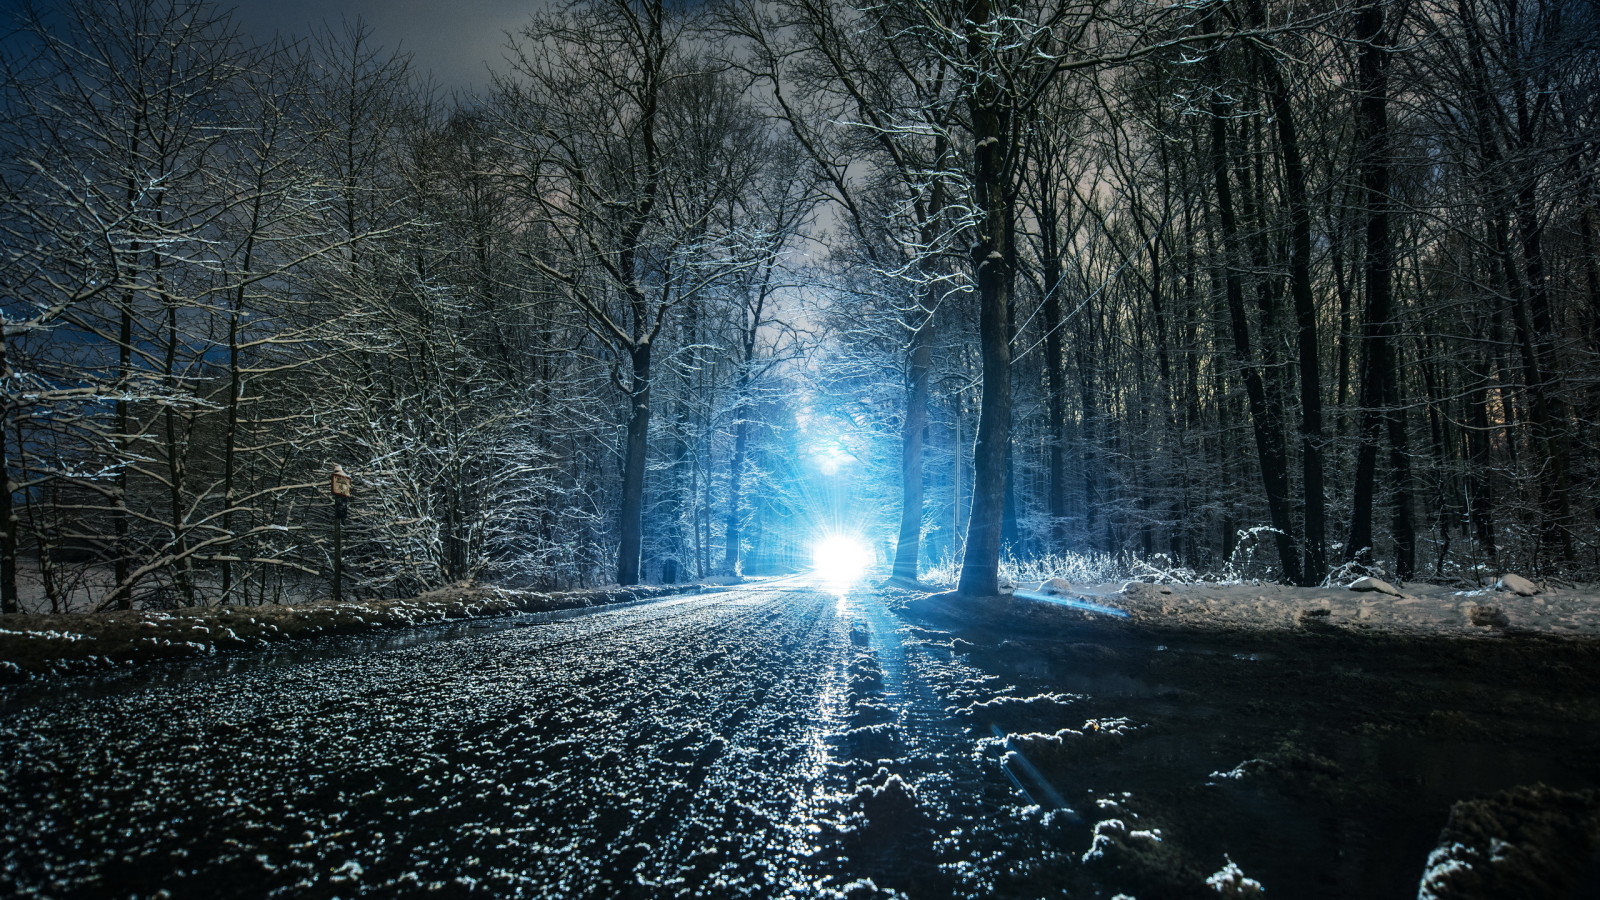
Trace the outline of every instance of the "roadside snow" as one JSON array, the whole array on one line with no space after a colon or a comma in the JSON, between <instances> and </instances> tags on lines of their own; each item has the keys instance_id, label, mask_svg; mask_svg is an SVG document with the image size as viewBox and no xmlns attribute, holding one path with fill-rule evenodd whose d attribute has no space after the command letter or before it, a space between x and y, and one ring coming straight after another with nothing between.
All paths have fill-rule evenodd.
<instances>
[{"instance_id":1,"label":"roadside snow","mask_svg":"<svg viewBox=\"0 0 1600 900\"><path fill-rule=\"evenodd\" d=\"M1216 583L1170 584L1124 583L1078 585L1054 578L1030 590L1019 590L1016 596L1046 603L1080 601L1125 612L1132 621L1147 625L1202 628L1283 629L1325 626L1418 634L1429 633L1481 635L1499 630L1528 631L1562 635L1600 636L1600 585L1536 586L1521 577L1507 576L1496 587L1471 590L1412 582L1393 588L1395 596L1367 584L1348 587L1303 588L1263 583Z\"/></svg>"},{"instance_id":2,"label":"roadside snow","mask_svg":"<svg viewBox=\"0 0 1600 900\"><path fill-rule=\"evenodd\" d=\"M1374 577L1360 577L1348 585L1349 589L1354 591L1375 592L1400 597L1405 596L1402 591L1385 581Z\"/></svg>"},{"instance_id":3,"label":"roadside snow","mask_svg":"<svg viewBox=\"0 0 1600 900\"><path fill-rule=\"evenodd\" d=\"M1508 573L1500 578L1495 585L1496 590L1511 592L1523 597L1531 597L1542 592L1540 588L1528 580L1518 575Z\"/></svg>"},{"instance_id":4,"label":"roadside snow","mask_svg":"<svg viewBox=\"0 0 1600 900\"><path fill-rule=\"evenodd\" d=\"M465 619L511 616L520 612L539 612L628 602L707 590L709 585L696 584L585 589L547 594L463 582L410 598L242 607L196 607L171 611L133 610L86 614L12 614L0 616L0 683L26 680L32 676L86 672L162 659L208 657L222 651L258 648L294 638L357 633Z\"/></svg>"}]
</instances>

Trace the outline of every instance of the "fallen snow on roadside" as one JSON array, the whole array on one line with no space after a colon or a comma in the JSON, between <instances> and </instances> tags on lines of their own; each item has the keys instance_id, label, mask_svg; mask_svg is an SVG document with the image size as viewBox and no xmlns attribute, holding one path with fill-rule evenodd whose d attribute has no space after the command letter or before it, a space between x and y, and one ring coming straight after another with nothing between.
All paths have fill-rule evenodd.
<instances>
[{"instance_id":1,"label":"fallen snow on roadside","mask_svg":"<svg viewBox=\"0 0 1600 900\"><path fill-rule=\"evenodd\" d=\"M1123 583L1080 585L1055 578L1030 589L1019 589L1016 595L1044 602L1080 600L1126 612L1133 622L1176 627L1282 629L1328 626L1404 633L1485 634L1501 630L1533 631L1558 635L1600 635L1600 585L1542 586L1533 597L1491 587L1474 590L1412 582L1395 585L1398 596L1378 590L1342 587L1303 588L1263 583L1217 583L1171 584Z\"/></svg>"}]
</instances>

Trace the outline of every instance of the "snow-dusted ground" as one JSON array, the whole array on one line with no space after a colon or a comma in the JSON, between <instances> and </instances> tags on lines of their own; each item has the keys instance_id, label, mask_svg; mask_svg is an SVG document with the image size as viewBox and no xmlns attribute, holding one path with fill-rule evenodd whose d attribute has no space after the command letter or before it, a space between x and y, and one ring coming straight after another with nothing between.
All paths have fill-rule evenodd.
<instances>
[{"instance_id":1,"label":"snow-dusted ground","mask_svg":"<svg viewBox=\"0 0 1600 900\"><path fill-rule=\"evenodd\" d=\"M903 624L869 596L850 600L798 580L555 617L524 618L469 636L386 651L317 656L273 667L200 663L192 680L136 679L30 696L0 710L0 753L17 764L0 767L0 886L0 895L140 897L315 897L390 896L619 898L728 897L876 900L1040 895L1019 862L1050 858L1050 839L992 760L975 755L966 724L950 717L946 705L982 703L1013 688L962 666L938 633L907 642Z\"/></svg>"},{"instance_id":2,"label":"snow-dusted ground","mask_svg":"<svg viewBox=\"0 0 1600 900\"><path fill-rule=\"evenodd\" d=\"M460 583L407 599L346 601L240 607L199 607L174 610L133 610L98 613L0 615L0 683L38 677L111 670L126 665L167 659L204 658L223 652L266 648L292 639L367 632L461 620L634 602L668 595L714 589L710 584L597 588L547 594Z\"/></svg>"},{"instance_id":3,"label":"snow-dusted ground","mask_svg":"<svg viewBox=\"0 0 1600 900\"><path fill-rule=\"evenodd\" d=\"M1537 593L1527 596L1494 587L1471 590L1413 582L1395 586L1380 582L1343 586L1304 588L1265 583L1149 584L1145 583L1073 584L1057 578L1039 585L1018 586L1016 596L1071 606L1078 600L1088 605L1076 607L1090 616L1116 617L1116 613L1093 609L1097 606L1126 613L1129 620L1146 625L1208 629L1294 629L1321 626L1386 632L1467 636L1519 630L1571 636L1600 636L1600 585L1561 586L1535 583L1520 584L1508 577L1505 582Z\"/></svg>"},{"instance_id":4,"label":"snow-dusted ground","mask_svg":"<svg viewBox=\"0 0 1600 900\"><path fill-rule=\"evenodd\" d=\"M220 884L261 896L386 896L433 891L449 896L906 898L1251 896L1259 888L1312 899L1411 895L1424 882L1439 899L1533 895L1458 886L1508 858L1506 878L1586 876L1567 844L1600 832L1600 678L1600 644L1590 640L1325 640L1325 634L1372 635L1379 607L1412 610L1398 627L1422 633L1506 634L1506 626L1471 626L1451 617L1538 598L1413 596L1246 585L1048 585L1045 602L1014 600L1029 617L985 616L989 603L952 603L971 615L924 619L902 593L794 578L675 599L445 625L433 639L390 644L379 633L173 666L0 688L0 780L0 884L41 896L210 896ZM1082 618L1179 624L1186 635L1081 627Z\"/></svg>"}]
</instances>

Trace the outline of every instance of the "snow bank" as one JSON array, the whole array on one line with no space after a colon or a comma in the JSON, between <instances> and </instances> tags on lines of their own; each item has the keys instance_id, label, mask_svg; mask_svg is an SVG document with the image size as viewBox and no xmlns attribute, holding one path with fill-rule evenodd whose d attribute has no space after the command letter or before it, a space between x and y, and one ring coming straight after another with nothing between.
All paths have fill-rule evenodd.
<instances>
[{"instance_id":1,"label":"snow bank","mask_svg":"<svg viewBox=\"0 0 1600 900\"><path fill-rule=\"evenodd\" d=\"M1466 590L1411 582L1398 587L1366 581L1350 587L1303 588L1271 584L1234 583L1164 584L1129 583L1076 585L1054 578L1031 591L1018 591L1017 598L1082 610L1085 618L1097 618L1093 606L1126 613L1130 621L1146 625L1208 629L1289 629L1325 627L1419 634L1483 635L1505 630L1580 636L1600 636L1600 585L1539 586L1509 575L1493 588Z\"/></svg>"}]
</instances>

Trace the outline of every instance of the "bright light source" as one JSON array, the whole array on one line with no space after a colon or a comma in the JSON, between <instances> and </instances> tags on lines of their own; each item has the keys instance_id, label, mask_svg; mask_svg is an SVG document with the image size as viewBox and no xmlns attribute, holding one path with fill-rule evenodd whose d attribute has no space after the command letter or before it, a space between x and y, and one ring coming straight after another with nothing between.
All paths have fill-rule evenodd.
<instances>
[{"instance_id":1,"label":"bright light source","mask_svg":"<svg viewBox=\"0 0 1600 900\"><path fill-rule=\"evenodd\" d=\"M841 592L864 577L874 558L870 547L858 537L842 534L832 534L824 537L813 545L813 568L834 591Z\"/></svg>"}]
</instances>

